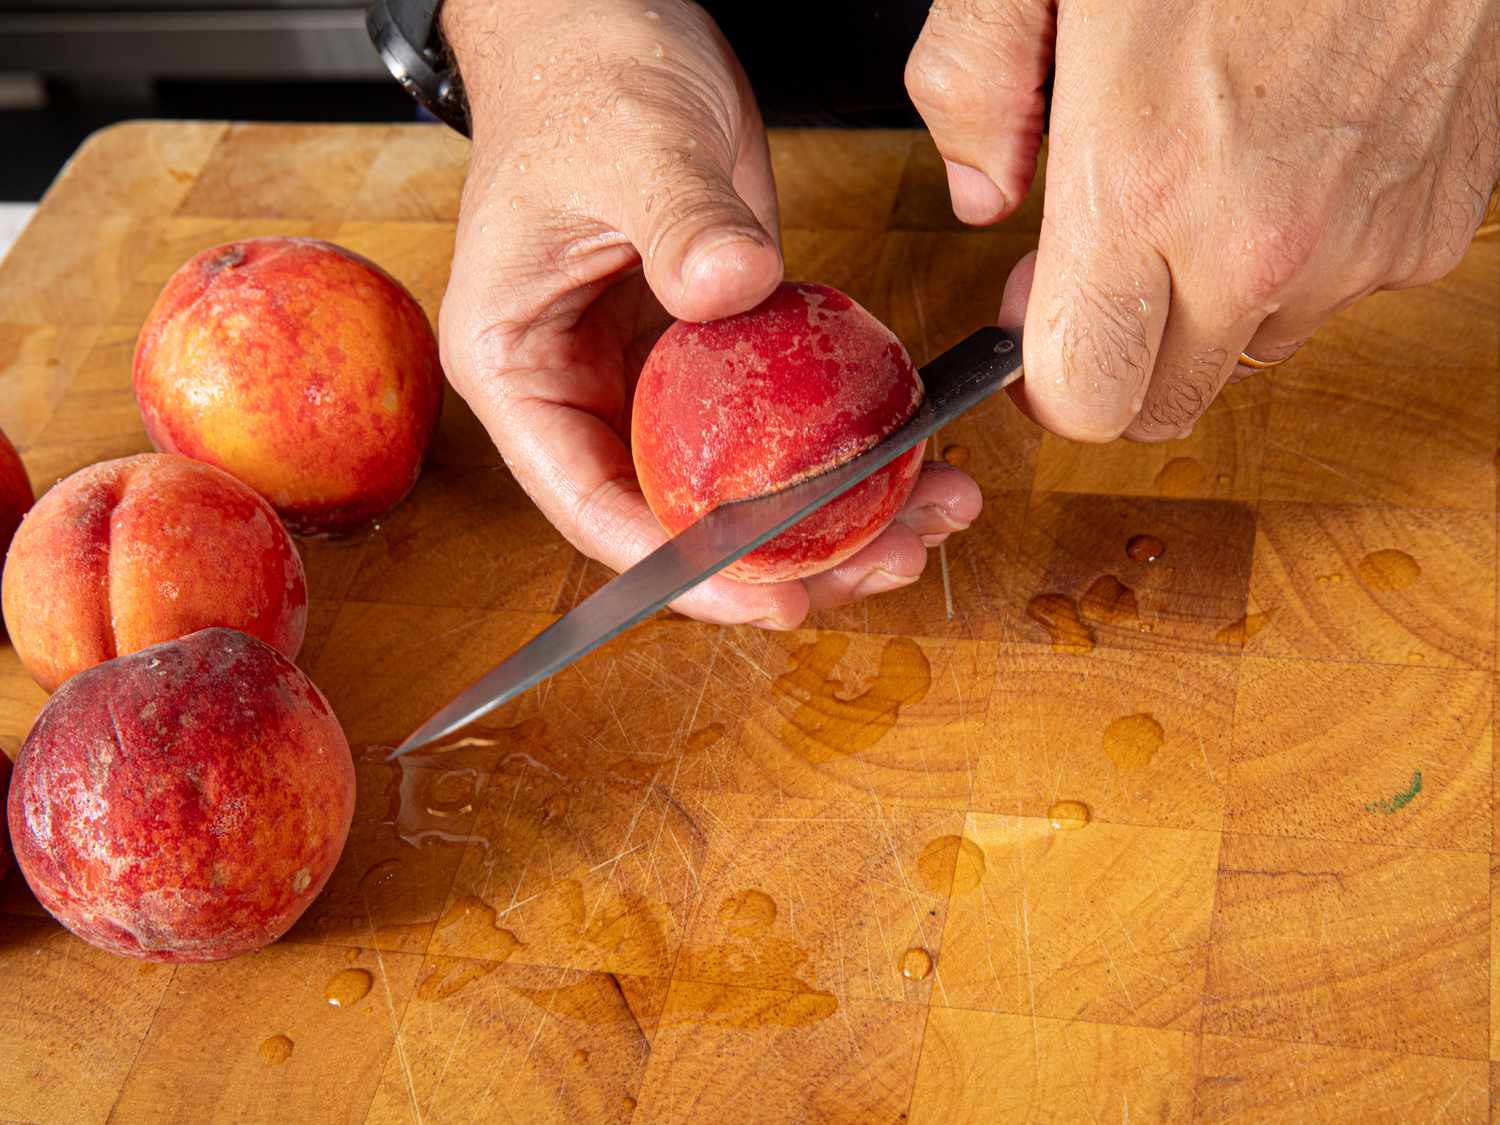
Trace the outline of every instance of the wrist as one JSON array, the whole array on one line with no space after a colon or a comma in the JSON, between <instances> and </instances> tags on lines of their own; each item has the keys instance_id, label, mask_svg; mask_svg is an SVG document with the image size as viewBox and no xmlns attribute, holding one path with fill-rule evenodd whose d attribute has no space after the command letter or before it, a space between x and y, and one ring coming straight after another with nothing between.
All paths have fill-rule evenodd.
<instances>
[{"instance_id":1,"label":"wrist","mask_svg":"<svg viewBox=\"0 0 1500 1125\"><path fill-rule=\"evenodd\" d=\"M506 117L498 103L507 101L513 110L516 105L519 76L540 37L550 32L555 38L569 3L553 0L443 0L439 13L439 31L454 70L460 75L467 102L472 135L476 137Z\"/></svg>"},{"instance_id":2,"label":"wrist","mask_svg":"<svg viewBox=\"0 0 1500 1125\"><path fill-rule=\"evenodd\" d=\"M649 58L652 44L671 31L674 11L695 7L676 0L442 0L437 19L442 38L455 70L461 75L474 131L483 131L487 122L499 126L522 100L551 92L563 77L585 79L601 70L610 73L609 60L620 55Z\"/></svg>"}]
</instances>

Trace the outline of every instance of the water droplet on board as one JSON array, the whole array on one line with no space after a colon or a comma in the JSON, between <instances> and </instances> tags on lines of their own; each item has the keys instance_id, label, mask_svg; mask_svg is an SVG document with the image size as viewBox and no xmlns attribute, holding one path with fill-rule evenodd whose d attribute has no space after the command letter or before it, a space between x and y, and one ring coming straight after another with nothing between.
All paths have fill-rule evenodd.
<instances>
[{"instance_id":1,"label":"water droplet on board","mask_svg":"<svg viewBox=\"0 0 1500 1125\"><path fill-rule=\"evenodd\" d=\"M1227 473L1221 473L1217 475L1217 483L1221 485L1227 485L1231 483L1232 479L1231 475Z\"/></svg>"},{"instance_id":2,"label":"water droplet on board","mask_svg":"<svg viewBox=\"0 0 1500 1125\"><path fill-rule=\"evenodd\" d=\"M1093 632L1080 618L1078 604L1071 598L1061 593L1045 593L1034 596L1027 605L1027 616L1041 625L1048 632L1054 652L1086 653L1093 650L1095 643Z\"/></svg>"},{"instance_id":3,"label":"water droplet on board","mask_svg":"<svg viewBox=\"0 0 1500 1125\"><path fill-rule=\"evenodd\" d=\"M1150 713L1138 713L1119 718L1108 725L1103 736L1103 750L1117 768L1131 770L1146 768L1165 739L1162 725Z\"/></svg>"},{"instance_id":4,"label":"water droplet on board","mask_svg":"<svg viewBox=\"0 0 1500 1125\"><path fill-rule=\"evenodd\" d=\"M587 1049L580 1047L575 1051L574 1058L575 1063L582 1065L588 1062L590 1055Z\"/></svg>"},{"instance_id":5,"label":"water droplet on board","mask_svg":"<svg viewBox=\"0 0 1500 1125\"><path fill-rule=\"evenodd\" d=\"M389 794L390 806L386 820L394 826L400 839L415 848L436 843L464 846L474 842L487 849L489 842L485 837L465 831L472 823L483 782L483 775L474 768L439 769L432 766L432 756L406 755L391 765L393 776Z\"/></svg>"},{"instance_id":6,"label":"water droplet on board","mask_svg":"<svg viewBox=\"0 0 1500 1125\"><path fill-rule=\"evenodd\" d=\"M982 882L986 865L985 852L973 841L961 836L947 835L936 838L927 844L918 858L917 864L919 876L928 889L938 893L962 894L971 891Z\"/></svg>"},{"instance_id":7,"label":"water droplet on board","mask_svg":"<svg viewBox=\"0 0 1500 1125\"><path fill-rule=\"evenodd\" d=\"M291 1057L294 1049L294 1042L285 1035L277 1034L266 1039L259 1045L259 1053L262 1059L273 1065L282 1063Z\"/></svg>"},{"instance_id":8,"label":"water droplet on board","mask_svg":"<svg viewBox=\"0 0 1500 1125\"><path fill-rule=\"evenodd\" d=\"M1421 567L1411 555L1397 549L1384 549L1369 553L1359 563L1360 578L1369 589L1383 591L1397 591L1410 587L1421 576Z\"/></svg>"},{"instance_id":9,"label":"water droplet on board","mask_svg":"<svg viewBox=\"0 0 1500 1125\"><path fill-rule=\"evenodd\" d=\"M622 1106L625 1113L633 1113L637 1107L637 1099L631 1096L625 1095L622 1100Z\"/></svg>"},{"instance_id":10,"label":"water droplet on board","mask_svg":"<svg viewBox=\"0 0 1500 1125\"><path fill-rule=\"evenodd\" d=\"M664 49L659 43L653 46L652 54L654 58L659 59L664 58Z\"/></svg>"},{"instance_id":11,"label":"water droplet on board","mask_svg":"<svg viewBox=\"0 0 1500 1125\"><path fill-rule=\"evenodd\" d=\"M326 984L324 991L325 1000L329 1005L343 1009L349 1008L356 1004L368 994L373 986L373 977L369 971L362 969L344 969L335 974Z\"/></svg>"},{"instance_id":12,"label":"water droplet on board","mask_svg":"<svg viewBox=\"0 0 1500 1125\"><path fill-rule=\"evenodd\" d=\"M1167 496L1188 496L1200 490L1204 482L1204 468L1197 460L1190 458L1175 458L1166 462L1155 478L1155 485L1159 494Z\"/></svg>"},{"instance_id":13,"label":"water droplet on board","mask_svg":"<svg viewBox=\"0 0 1500 1125\"><path fill-rule=\"evenodd\" d=\"M1214 638L1217 642L1242 648L1271 621L1273 610L1259 613L1249 613L1217 631Z\"/></svg>"},{"instance_id":14,"label":"water droplet on board","mask_svg":"<svg viewBox=\"0 0 1500 1125\"><path fill-rule=\"evenodd\" d=\"M1342 583L1342 575L1337 573L1316 576L1317 585L1323 586L1336 585Z\"/></svg>"},{"instance_id":15,"label":"water droplet on board","mask_svg":"<svg viewBox=\"0 0 1500 1125\"><path fill-rule=\"evenodd\" d=\"M493 961L505 961L522 945L513 932L500 926L496 911L493 907L473 895L465 895L458 898L437 923L436 932L447 931L461 927L463 935L447 934L443 938L444 943L461 940L466 950Z\"/></svg>"},{"instance_id":16,"label":"water droplet on board","mask_svg":"<svg viewBox=\"0 0 1500 1125\"><path fill-rule=\"evenodd\" d=\"M344 959L346 963L352 963L360 958L361 950L357 947L350 947L345 950Z\"/></svg>"},{"instance_id":17,"label":"water droplet on board","mask_svg":"<svg viewBox=\"0 0 1500 1125\"><path fill-rule=\"evenodd\" d=\"M776 691L800 700L799 706L785 723L784 741L807 760L817 763L866 752L895 727L903 706L925 699L931 685L931 667L926 655L918 643L906 637L891 638L884 646L877 671L864 690L852 695L835 672L851 641L843 634L826 634L792 653L791 668L774 681Z\"/></svg>"},{"instance_id":18,"label":"water droplet on board","mask_svg":"<svg viewBox=\"0 0 1500 1125\"><path fill-rule=\"evenodd\" d=\"M733 933L750 934L767 931L771 926L777 914L777 906L771 897L756 889L749 889L727 899L720 905L719 918Z\"/></svg>"},{"instance_id":19,"label":"water droplet on board","mask_svg":"<svg viewBox=\"0 0 1500 1125\"><path fill-rule=\"evenodd\" d=\"M456 994L476 981L490 975L499 967L497 962L486 960L456 960L433 965L429 974L423 979L416 992L417 997L425 1001L433 1001L445 999Z\"/></svg>"},{"instance_id":20,"label":"water droplet on board","mask_svg":"<svg viewBox=\"0 0 1500 1125\"><path fill-rule=\"evenodd\" d=\"M910 948L904 955L901 966L902 976L909 980L918 981L925 979L932 971L933 963L930 955L926 950L919 948Z\"/></svg>"},{"instance_id":21,"label":"water droplet on board","mask_svg":"<svg viewBox=\"0 0 1500 1125\"><path fill-rule=\"evenodd\" d=\"M971 455L969 449L965 446L958 444L951 444L944 448L941 455L943 460L952 466L961 468L969 463Z\"/></svg>"},{"instance_id":22,"label":"water droplet on board","mask_svg":"<svg viewBox=\"0 0 1500 1125\"><path fill-rule=\"evenodd\" d=\"M1165 553L1166 545L1160 538L1147 534L1140 534L1131 537L1127 542L1125 548L1127 556L1131 559L1138 562L1155 562Z\"/></svg>"},{"instance_id":23,"label":"water droplet on board","mask_svg":"<svg viewBox=\"0 0 1500 1125\"><path fill-rule=\"evenodd\" d=\"M1092 583L1080 601L1080 610L1085 617L1104 624L1119 624L1138 620L1138 602L1134 590L1121 582L1113 575L1102 575Z\"/></svg>"},{"instance_id":24,"label":"water droplet on board","mask_svg":"<svg viewBox=\"0 0 1500 1125\"><path fill-rule=\"evenodd\" d=\"M466 815L473 811L473 802L480 784L479 772L471 767L438 771L425 788L423 810L430 818L445 819Z\"/></svg>"},{"instance_id":25,"label":"water droplet on board","mask_svg":"<svg viewBox=\"0 0 1500 1125\"><path fill-rule=\"evenodd\" d=\"M1091 811L1087 805L1078 800L1059 800L1050 807L1047 814L1051 828L1055 830L1071 830L1085 827L1091 821Z\"/></svg>"},{"instance_id":26,"label":"water droplet on board","mask_svg":"<svg viewBox=\"0 0 1500 1125\"><path fill-rule=\"evenodd\" d=\"M393 858L387 858L374 864L365 872L360 881L361 894L368 895L377 891L395 879L401 866L400 860Z\"/></svg>"}]
</instances>

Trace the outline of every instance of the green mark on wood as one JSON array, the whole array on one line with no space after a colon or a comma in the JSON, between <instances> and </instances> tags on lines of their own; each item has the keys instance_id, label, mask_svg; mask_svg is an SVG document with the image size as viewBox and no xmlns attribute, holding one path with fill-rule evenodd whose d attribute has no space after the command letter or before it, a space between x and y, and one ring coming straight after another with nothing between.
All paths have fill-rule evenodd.
<instances>
[{"instance_id":1,"label":"green mark on wood","mask_svg":"<svg viewBox=\"0 0 1500 1125\"><path fill-rule=\"evenodd\" d=\"M1422 777L1421 770L1416 770L1413 775L1411 783L1408 789L1387 799L1371 802L1365 806L1367 812L1389 816L1393 815L1408 804L1422 791Z\"/></svg>"}]
</instances>

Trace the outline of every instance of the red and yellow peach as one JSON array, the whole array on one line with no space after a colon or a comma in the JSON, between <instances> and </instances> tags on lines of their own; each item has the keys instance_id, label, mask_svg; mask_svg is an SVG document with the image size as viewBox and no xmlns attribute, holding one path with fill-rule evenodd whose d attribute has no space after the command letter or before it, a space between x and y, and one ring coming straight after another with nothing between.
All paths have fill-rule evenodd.
<instances>
[{"instance_id":1,"label":"red and yellow peach","mask_svg":"<svg viewBox=\"0 0 1500 1125\"><path fill-rule=\"evenodd\" d=\"M9 635L25 667L48 692L78 673L101 662L211 626L229 626L253 634L294 659L303 641L308 613L304 571L294 544L269 504L249 488L214 467L171 455L148 454L93 465L60 482L34 507L15 536L3 573L3 612Z\"/></svg>"},{"instance_id":2,"label":"red and yellow peach","mask_svg":"<svg viewBox=\"0 0 1500 1125\"><path fill-rule=\"evenodd\" d=\"M435 339L421 307L402 286L373 263L332 243L303 238L258 238L207 249L180 267L160 294L138 337L133 370L135 391L148 435L157 449L212 463L244 481L270 500L295 533L349 532L369 522L400 502L414 486L439 417L444 383Z\"/></svg>"}]
</instances>

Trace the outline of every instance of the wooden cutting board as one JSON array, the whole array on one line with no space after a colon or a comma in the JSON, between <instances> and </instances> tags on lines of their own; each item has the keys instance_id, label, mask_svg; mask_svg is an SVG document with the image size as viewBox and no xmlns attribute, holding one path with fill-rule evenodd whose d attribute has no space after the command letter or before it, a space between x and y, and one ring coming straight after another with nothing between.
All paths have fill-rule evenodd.
<instances>
[{"instance_id":1,"label":"wooden cutting board","mask_svg":"<svg viewBox=\"0 0 1500 1125\"><path fill-rule=\"evenodd\" d=\"M1500 439L1500 240L1483 237L1442 284L1372 297L1327 326L1289 366L1226 391L1187 441L1085 448L1042 435L1001 400L962 420L935 447L983 483L987 511L912 587L782 636L659 618L519 701L447 753L388 767L384 748L602 579L539 518L461 403L450 399L430 467L412 499L361 537L302 543L315 600L303 663L333 702L358 756L359 808L344 859L318 903L277 946L225 964L157 967L114 958L73 939L42 913L14 871L0 888L0 1118L30 1121L520 1121L1485 1120L1495 1080L1492 725L1496 639L1496 449ZM133 338L160 285L194 251L233 238L275 233L325 236L372 257L404 281L435 316L444 286L467 147L442 128L133 123L95 135L65 171L0 269L0 417L40 488L93 461L147 449L128 381ZM789 274L838 284L888 321L923 362L993 315L1006 269L1035 243L1039 202L990 233L959 229L949 216L940 159L922 135L807 131L773 136ZM0 743L13 756L44 699L0 648Z\"/></svg>"}]
</instances>

